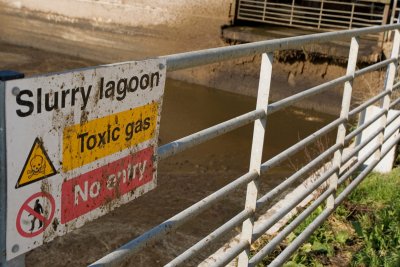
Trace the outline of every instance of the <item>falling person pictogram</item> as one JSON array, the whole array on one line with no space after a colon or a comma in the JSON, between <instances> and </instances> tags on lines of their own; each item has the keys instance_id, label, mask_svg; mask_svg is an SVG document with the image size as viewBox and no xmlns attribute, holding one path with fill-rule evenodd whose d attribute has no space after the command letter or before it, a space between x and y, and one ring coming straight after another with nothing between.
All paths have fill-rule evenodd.
<instances>
[{"instance_id":1,"label":"falling person pictogram","mask_svg":"<svg viewBox=\"0 0 400 267\"><path fill-rule=\"evenodd\" d=\"M34 214L29 214L28 217L30 216L34 216L33 217L31 221L31 227L29 231L32 232L34 230L35 226L36 219L38 219L39 223L39 225L38 229L40 229L43 225L43 221L35 216ZM35 202L34 209L33 209L38 215L42 215L43 213L43 208L39 201L39 199L38 198Z\"/></svg>"}]
</instances>

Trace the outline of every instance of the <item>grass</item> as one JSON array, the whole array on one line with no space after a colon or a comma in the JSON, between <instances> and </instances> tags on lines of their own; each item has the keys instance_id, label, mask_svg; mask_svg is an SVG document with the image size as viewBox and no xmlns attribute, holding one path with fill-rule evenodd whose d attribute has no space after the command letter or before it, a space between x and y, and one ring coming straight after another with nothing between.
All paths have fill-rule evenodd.
<instances>
[{"instance_id":1,"label":"grass","mask_svg":"<svg viewBox=\"0 0 400 267\"><path fill-rule=\"evenodd\" d=\"M370 174L355 190L349 197L322 226L317 229L284 266L288 267L297 266L381 266L394 267L400 266L400 168L396 168L389 174L385 175L374 173ZM324 210L320 207L278 247L275 253L265 259L257 266L265 266L283 249L298 235L302 232L313 219ZM256 247L253 253L257 251Z\"/></svg>"}]
</instances>

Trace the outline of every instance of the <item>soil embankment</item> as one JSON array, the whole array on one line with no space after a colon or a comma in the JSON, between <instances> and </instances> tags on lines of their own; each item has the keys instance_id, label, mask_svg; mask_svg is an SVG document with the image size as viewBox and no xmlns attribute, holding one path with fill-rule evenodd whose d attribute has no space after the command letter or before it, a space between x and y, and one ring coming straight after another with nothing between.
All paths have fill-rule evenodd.
<instances>
[{"instance_id":1,"label":"soil embankment","mask_svg":"<svg viewBox=\"0 0 400 267\"><path fill-rule=\"evenodd\" d=\"M87 59L101 64L155 57L177 53L228 45L220 38L220 27L229 21L228 14L229 4L224 1L218 9L220 15L210 20L206 15L208 10L198 10L193 6L194 15L188 15L184 18L174 17L170 25L166 24L167 19L163 17L163 23L154 21L154 25L141 26L137 23L133 25L118 25L112 20L103 20L96 17L66 17L65 15L41 11L32 12L29 8L4 6L0 4L0 20L2 24L0 31L0 40L9 43L35 47L43 50L55 52ZM335 62L335 47L330 50L333 55L324 55L323 60L307 57L308 51L304 48L305 57L292 59L285 56L279 56L279 60L275 60L273 68L272 88L270 99L275 101L322 83L327 82L342 75L346 72L346 62ZM172 72L167 75L172 78L243 95L256 96L259 78L260 56L255 56L195 68ZM300 107L337 115L341 104L341 93L343 86L339 86L323 93L295 104ZM371 91L381 90L383 83L384 72L376 71L356 79L354 86L354 100L368 98ZM287 50L286 54L290 56L292 52Z\"/></svg>"}]
</instances>

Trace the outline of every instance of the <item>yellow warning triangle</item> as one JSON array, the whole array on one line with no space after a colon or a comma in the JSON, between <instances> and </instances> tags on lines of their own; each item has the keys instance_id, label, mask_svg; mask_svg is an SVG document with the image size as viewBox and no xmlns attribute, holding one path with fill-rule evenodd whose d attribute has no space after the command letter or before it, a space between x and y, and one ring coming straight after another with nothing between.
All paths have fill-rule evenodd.
<instances>
[{"instance_id":1,"label":"yellow warning triangle","mask_svg":"<svg viewBox=\"0 0 400 267\"><path fill-rule=\"evenodd\" d=\"M38 138L36 138L26 161L15 188L18 188L46 178L55 175L56 171L45 150L43 146L43 142Z\"/></svg>"}]
</instances>

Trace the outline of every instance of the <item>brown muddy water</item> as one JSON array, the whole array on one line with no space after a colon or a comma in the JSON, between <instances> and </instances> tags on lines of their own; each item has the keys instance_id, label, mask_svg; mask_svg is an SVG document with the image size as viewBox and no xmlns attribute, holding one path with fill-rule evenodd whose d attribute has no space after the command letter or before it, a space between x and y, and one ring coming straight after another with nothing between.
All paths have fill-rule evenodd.
<instances>
[{"instance_id":1,"label":"brown muddy water","mask_svg":"<svg viewBox=\"0 0 400 267\"><path fill-rule=\"evenodd\" d=\"M158 188L100 218L69 234L26 254L26 266L84 266L93 262L110 252L220 188L246 172L249 166L252 132L253 125L249 125L160 162L158 172ZM164 144L254 109L256 101L253 97L248 97L169 79L166 85L160 128L160 144ZM245 191L242 187L220 202L176 231L147 247L127 260L122 266L158 266L163 265L200 239L243 209ZM300 109L287 109L268 117L264 151L264 161L330 122L334 117ZM12 69L23 72L28 75L88 66L96 63L37 50L0 44L0 69ZM263 194L287 177L307 159L306 153L301 152L290 160L271 170L260 179ZM194 266L237 232L232 230L224 240L202 252L189 263Z\"/></svg>"}]
</instances>

